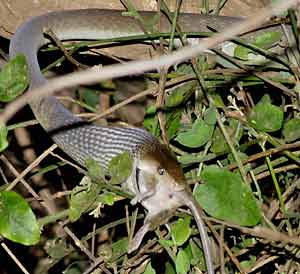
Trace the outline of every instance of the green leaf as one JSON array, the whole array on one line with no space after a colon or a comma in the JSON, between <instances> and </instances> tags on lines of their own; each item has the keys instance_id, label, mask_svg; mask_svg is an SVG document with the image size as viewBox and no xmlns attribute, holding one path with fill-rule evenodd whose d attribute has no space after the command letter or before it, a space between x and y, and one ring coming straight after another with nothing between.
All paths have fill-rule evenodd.
<instances>
[{"instance_id":1,"label":"green leaf","mask_svg":"<svg viewBox=\"0 0 300 274\"><path fill-rule=\"evenodd\" d=\"M93 108L97 108L96 107L99 103L99 92L97 90L86 88L84 88L82 95L83 95L83 99L85 103Z\"/></svg>"},{"instance_id":2,"label":"green leaf","mask_svg":"<svg viewBox=\"0 0 300 274\"><path fill-rule=\"evenodd\" d=\"M188 153L177 157L179 162L183 165L187 165L195 163L200 163L211 160L216 158L216 155L212 153L210 153L206 155Z\"/></svg>"},{"instance_id":3,"label":"green leaf","mask_svg":"<svg viewBox=\"0 0 300 274\"><path fill-rule=\"evenodd\" d=\"M209 108L205 111L204 116L204 118L203 118L206 124L214 126L216 123L216 109L214 106Z\"/></svg>"},{"instance_id":4,"label":"green leaf","mask_svg":"<svg viewBox=\"0 0 300 274\"><path fill-rule=\"evenodd\" d=\"M260 48L265 49L269 48L275 44L273 43L279 42L282 36L282 32L273 31L269 31L271 32L266 32L261 34L257 36L254 42L251 44ZM244 60L248 60L249 58L249 54L257 54L256 52L248 48L241 45L239 45L235 47L234 52L234 56L240 59Z\"/></svg>"},{"instance_id":5,"label":"green leaf","mask_svg":"<svg viewBox=\"0 0 300 274\"><path fill-rule=\"evenodd\" d=\"M176 273L179 274L184 274L188 273L188 272L190 268L190 261L188 256L184 250L179 250L179 251L176 257L175 262Z\"/></svg>"},{"instance_id":6,"label":"green leaf","mask_svg":"<svg viewBox=\"0 0 300 274\"><path fill-rule=\"evenodd\" d=\"M176 274L173 266L170 262L166 262L165 265L165 273L163 274Z\"/></svg>"},{"instance_id":7,"label":"green leaf","mask_svg":"<svg viewBox=\"0 0 300 274\"><path fill-rule=\"evenodd\" d=\"M211 147L211 151L216 154L224 153L225 152L229 151L229 147L222 133L219 128L216 128L213 135L212 139L213 141ZM239 141L243 134L243 128L240 124L240 122L234 119L229 119L229 126L225 126L225 128L231 139L233 143L234 144L238 144Z\"/></svg>"},{"instance_id":8,"label":"green leaf","mask_svg":"<svg viewBox=\"0 0 300 274\"><path fill-rule=\"evenodd\" d=\"M96 200L97 197L101 189L98 184L92 184L90 178L85 176L82 180L79 186L77 186L72 190L70 202L69 215L71 222L74 222L79 219L82 214L91 208L91 207Z\"/></svg>"},{"instance_id":9,"label":"green leaf","mask_svg":"<svg viewBox=\"0 0 300 274\"><path fill-rule=\"evenodd\" d=\"M25 245L33 245L37 243L40 239L40 229L36 218L27 202L23 198L23 197L16 193L11 191L0 192L0 234L4 237L12 241Z\"/></svg>"},{"instance_id":10,"label":"green leaf","mask_svg":"<svg viewBox=\"0 0 300 274\"><path fill-rule=\"evenodd\" d=\"M159 122L156 113L156 107L153 105L152 105L147 108L146 113L144 119L144 124L143 122L145 129L146 129L155 136L158 137L160 134Z\"/></svg>"},{"instance_id":11,"label":"green leaf","mask_svg":"<svg viewBox=\"0 0 300 274\"><path fill-rule=\"evenodd\" d=\"M292 119L288 121L284 124L283 133L284 137L286 142L292 142L300 138L300 119L298 118L292 118Z\"/></svg>"},{"instance_id":12,"label":"green leaf","mask_svg":"<svg viewBox=\"0 0 300 274\"><path fill-rule=\"evenodd\" d=\"M149 262L146 267L143 273L146 274L156 274L156 272L153 268L151 264L151 262Z\"/></svg>"},{"instance_id":13,"label":"green leaf","mask_svg":"<svg viewBox=\"0 0 300 274\"><path fill-rule=\"evenodd\" d=\"M118 258L123 255L127 253L128 247L128 238L124 238L117 241L112 244L112 254L111 261L115 261L116 258Z\"/></svg>"},{"instance_id":14,"label":"green leaf","mask_svg":"<svg viewBox=\"0 0 300 274\"><path fill-rule=\"evenodd\" d=\"M224 137L224 136L219 128L217 127L214 132L212 139L212 144L210 149L211 151L212 152L216 154L222 153L228 151L229 146L228 145ZM228 127L224 127L227 129L228 129Z\"/></svg>"},{"instance_id":15,"label":"green leaf","mask_svg":"<svg viewBox=\"0 0 300 274\"><path fill-rule=\"evenodd\" d=\"M112 206L117 199L118 196L115 194L111 192L106 192L104 193L103 193L99 195L98 196L96 200L102 204Z\"/></svg>"},{"instance_id":16,"label":"green leaf","mask_svg":"<svg viewBox=\"0 0 300 274\"><path fill-rule=\"evenodd\" d=\"M182 110L181 108L171 108L173 109L168 109L166 112L166 123L165 128L166 126L167 135L169 139L172 139L177 132L179 127L180 127L180 123ZM147 109L145 118L144 119L144 127L155 136L158 137L160 134L160 130L159 123L157 115L156 108L153 104L152 106L151 106Z\"/></svg>"},{"instance_id":17,"label":"green leaf","mask_svg":"<svg viewBox=\"0 0 300 274\"><path fill-rule=\"evenodd\" d=\"M181 144L187 147L194 148L200 147L206 143L211 139L213 133L216 120L215 112L215 108L210 108L208 109L207 109L204 115L204 119L203 121L200 117L194 122L192 127L190 130L183 132L179 133L175 139L177 141Z\"/></svg>"},{"instance_id":18,"label":"green leaf","mask_svg":"<svg viewBox=\"0 0 300 274\"><path fill-rule=\"evenodd\" d=\"M250 226L254 226L260 221L261 217L260 211L256 203L256 201L249 187L242 180L239 174L234 173L216 166L208 166L202 171L201 177L205 183L200 185L196 188L195 195L196 199L200 203L204 210L214 217L232 222L241 225Z\"/></svg>"},{"instance_id":19,"label":"green leaf","mask_svg":"<svg viewBox=\"0 0 300 274\"><path fill-rule=\"evenodd\" d=\"M23 93L29 84L28 67L26 61L25 55L18 54L6 64L3 68L0 73L0 101L5 102L9 102L18 96Z\"/></svg>"},{"instance_id":20,"label":"green leaf","mask_svg":"<svg viewBox=\"0 0 300 274\"><path fill-rule=\"evenodd\" d=\"M174 246L174 242L172 240L160 239L159 240L160 245L166 249Z\"/></svg>"},{"instance_id":21,"label":"green leaf","mask_svg":"<svg viewBox=\"0 0 300 274\"><path fill-rule=\"evenodd\" d=\"M184 75L189 74L193 74L194 72L193 68L192 68L191 64L188 64L184 63L182 64L181 64L177 66L176 66L175 70L177 74L182 74Z\"/></svg>"},{"instance_id":22,"label":"green leaf","mask_svg":"<svg viewBox=\"0 0 300 274\"><path fill-rule=\"evenodd\" d=\"M255 45L262 48L268 48L275 44L275 43L279 42L282 36L282 32L278 31L267 31L269 32L264 32L259 35L256 36L254 44Z\"/></svg>"},{"instance_id":23,"label":"green leaf","mask_svg":"<svg viewBox=\"0 0 300 274\"><path fill-rule=\"evenodd\" d=\"M206 269L206 266L205 261L204 254L201 248L192 240L190 240L190 246L192 254L191 263L193 266L197 266L198 267L203 271L207 270Z\"/></svg>"},{"instance_id":24,"label":"green leaf","mask_svg":"<svg viewBox=\"0 0 300 274\"><path fill-rule=\"evenodd\" d=\"M190 225L191 218L188 216L186 216L186 217L178 219L176 223L172 225L171 230L171 234L177 246L181 246L182 245L187 241L191 234L191 230Z\"/></svg>"},{"instance_id":25,"label":"green leaf","mask_svg":"<svg viewBox=\"0 0 300 274\"><path fill-rule=\"evenodd\" d=\"M179 133L175 139L177 141L181 144L187 147L194 148L195 148L199 147L203 145L211 138L213 131L214 127L211 126L206 124L201 118L198 118L193 124L192 129L189 130L184 132Z\"/></svg>"},{"instance_id":26,"label":"green leaf","mask_svg":"<svg viewBox=\"0 0 300 274\"><path fill-rule=\"evenodd\" d=\"M248 120L251 126L256 129L265 132L273 132L278 130L281 128L283 121L283 114L284 116L282 109L268 102L268 101L265 97L269 98L269 95L265 95L259 103L252 109L248 118Z\"/></svg>"},{"instance_id":27,"label":"green leaf","mask_svg":"<svg viewBox=\"0 0 300 274\"><path fill-rule=\"evenodd\" d=\"M178 106L181 104L185 103L186 101L191 95L195 90L198 84L197 81L193 80L194 81L191 81L184 83L168 92L168 94L166 97L165 106L169 108Z\"/></svg>"},{"instance_id":28,"label":"green leaf","mask_svg":"<svg viewBox=\"0 0 300 274\"><path fill-rule=\"evenodd\" d=\"M0 152L4 151L8 146L7 136L8 132L7 128L1 121L0 123Z\"/></svg>"},{"instance_id":29,"label":"green leaf","mask_svg":"<svg viewBox=\"0 0 300 274\"><path fill-rule=\"evenodd\" d=\"M85 167L87 168L89 176L94 179L104 178L105 176L104 172L102 168L99 164L98 162L91 158L89 158L85 160Z\"/></svg>"},{"instance_id":30,"label":"green leaf","mask_svg":"<svg viewBox=\"0 0 300 274\"><path fill-rule=\"evenodd\" d=\"M245 47L240 45L239 45L235 47L234 52L234 57L238 58L242 60L248 60L248 55L251 51L252 53L251 49Z\"/></svg>"},{"instance_id":31,"label":"green leaf","mask_svg":"<svg viewBox=\"0 0 300 274\"><path fill-rule=\"evenodd\" d=\"M68 248L67 244L65 240L66 239L56 239L54 240L49 240L46 242L45 249L48 255L52 258L58 260L56 259L60 259L66 256L66 254L70 252L70 248Z\"/></svg>"},{"instance_id":32,"label":"green leaf","mask_svg":"<svg viewBox=\"0 0 300 274\"><path fill-rule=\"evenodd\" d=\"M125 152L123 153L118 155L111 160L108 167L108 171L111 176L110 184L118 184L123 182L131 175L132 171L133 160L132 157L129 152Z\"/></svg>"},{"instance_id":33,"label":"green leaf","mask_svg":"<svg viewBox=\"0 0 300 274\"><path fill-rule=\"evenodd\" d=\"M220 95L220 94L219 94L214 93L210 94L210 96L213 100L214 104L216 108L224 108L225 106L225 105L221 96Z\"/></svg>"},{"instance_id":34,"label":"green leaf","mask_svg":"<svg viewBox=\"0 0 300 274\"><path fill-rule=\"evenodd\" d=\"M176 134L180 126L181 114L181 110L175 109L175 110L166 114L166 123L165 128L166 126L167 135L168 139L172 139Z\"/></svg>"},{"instance_id":35,"label":"green leaf","mask_svg":"<svg viewBox=\"0 0 300 274\"><path fill-rule=\"evenodd\" d=\"M250 269L254 266L257 261L257 260L256 256L250 255L250 259L248 260L244 260L240 262L243 269L245 270Z\"/></svg>"}]
</instances>

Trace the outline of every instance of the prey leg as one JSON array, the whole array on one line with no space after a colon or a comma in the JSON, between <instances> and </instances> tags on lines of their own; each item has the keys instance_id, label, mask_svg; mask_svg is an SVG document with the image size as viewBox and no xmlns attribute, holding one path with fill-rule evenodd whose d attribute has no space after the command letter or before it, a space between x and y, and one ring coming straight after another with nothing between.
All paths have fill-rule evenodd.
<instances>
[{"instance_id":1,"label":"prey leg","mask_svg":"<svg viewBox=\"0 0 300 274\"><path fill-rule=\"evenodd\" d=\"M129 245L128 249L128 253L131 253L137 249L140 245L143 239L147 232L152 231L160 225L166 223L170 217L174 216L174 210L165 210L153 215L152 214L148 214L145 220L143 225L138 231L130 242Z\"/></svg>"}]
</instances>

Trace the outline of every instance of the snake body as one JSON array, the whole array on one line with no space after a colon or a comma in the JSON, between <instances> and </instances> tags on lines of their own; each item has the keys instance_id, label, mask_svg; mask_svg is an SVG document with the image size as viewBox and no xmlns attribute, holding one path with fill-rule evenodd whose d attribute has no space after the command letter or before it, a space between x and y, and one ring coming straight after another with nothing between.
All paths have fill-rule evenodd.
<instances>
[{"instance_id":1,"label":"snake body","mask_svg":"<svg viewBox=\"0 0 300 274\"><path fill-rule=\"evenodd\" d=\"M40 47L50 41L43 36L43 31L50 28L60 40L77 39L116 38L122 36L138 35L144 33L137 21L130 17L123 16L120 11L90 9L85 10L74 10L53 12L32 18L18 28L10 43L10 58L14 57L18 53L23 53L26 57L29 67L31 80L30 88L34 88L45 83L46 79L42 74L39 66L36 53ZM99 127L91 125L87 125L67 130L63 130L65 127L82 122L60 104L54 97L50 96L29 103L35 115L45 130L58 133L51 134L55 142L68 154L76 161L83 165L86 158L91 157L98 161L102 166L107 166L111 158L124 151L129 151L135 154L139 152L143 146L147 146L157 142L155 138L145 130L137 128ZM238 18L210 16L190 14L182 14L179 19L179 23L184 31L208 31L207 25L217 29L221 29L228 24L231 24L239 20ZM154 16L154 12L142 12L141 15L147 23ZM170 31L170 23L164 18L161 25L162 31L166 32Z\"/></svg>"},{"instance_id":2,"label":"snake body","mask_svg":"<svg viewBox=\"0 0 300 274\"><path fill-rule=\"evenodd\" d=\"M94 158L102 167L106 168L110 160L115 156L123 152L128 151L133 155L135 163L134 169L129 179L128 188L137 197L136 202L141 202L148 211L144 226L138 232L135 238L132 250L138 247L145 233L154 227L157 222L162 223L166 215L183 204L190 207L195 217L200 233L207 266L207 273L213 274L214 270L207 236L201 216L201 209L191 194L184 178L182 170L175 158L166 147L162 145L155 137L143 129L132 127L105 127L88 124L76 117L68 110L53 96L36 99L29 103L36 117L45 130L49 132L59 147L81 165L84 165L86 158ZM42 74L38 63L37 54L38 49L50 41L42 35L44 30L51 29L60 40L67 40L115 38L123 36L137 35L144 33L137 21L130 17L123 16L120 11L89 9L85 10L73 10L53 12L32 18L19 27L11 40L9 52L11 59L19 53L25 54L31 79L30 89L39 87L47 81ZM183 32L202 32L207 31L209 26L219 31L241 20L237 18L189 14L180 14L178 22ZM167 18L161 18L160 27L162 32L170 32L171 26ZM154 12L141 12L140 14L146 22L150 22Z\"/></svg>"}]
</instances>

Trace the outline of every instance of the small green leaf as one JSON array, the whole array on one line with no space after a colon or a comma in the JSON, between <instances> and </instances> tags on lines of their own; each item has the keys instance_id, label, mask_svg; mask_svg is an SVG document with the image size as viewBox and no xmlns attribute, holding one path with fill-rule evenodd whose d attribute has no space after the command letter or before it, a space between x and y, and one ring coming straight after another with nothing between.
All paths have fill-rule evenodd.
<instances>
[{"instance_id":1,"label":"small green leaf","mask_svg":"<svg viewBox=\"0 0 300 274\"><path fill-rule=\"evenodd\" d=\"M151 262L149 262L146 267L143 273L146 274L156 274L156 272L153 268L151 264Z\"/></svg>"},{"instance_id":2,"label":"small green leaf","mask_svg":"<svg viewBox=\"0 0 300 274\"><path fill-rule=\"evenodd\" d=\"M204 115L204 119L199 118L194 122L192 127L190 130L183 132L179 133L175 139L176 140L181 144L188 147L192 148L196 148L201 146L211 139L214 129L216 121L216 116L215 109L214 107L210 107L205 111Z\"/></svg>"},{"instance_id":3,"label":"small green leaf","mask_svg":"<svg viewBox=\"0 0 300 274\"><path fill-rule=\"evenodd\" d=\"M271 31L269 32L265 32L261 34L256 37L254 42L251 44L260 48L265 49L269 48L275 44L275 43L280 41L282 34L283 33L275 31ZM249 48L245 47L241 45L239 45L235 47L234 52L234 56L240 59L244 60L248 60L249 58L249 54L258 54L254 51L253 51Z\"/></svg>"},{"instance_id":4,"label":"small green leaf","mask_svg":"<svg viewBox=\"0 0 300 274\"><path fill-rule=\"evenodd\" d=\"M117 258L118 258L123 255L127 253L128 247L128 238L124 238L117 241L112 244L112 254L111 261L113 261Z\"/></svg>"},{"instance_id":5,"label":"small green leaf","mask_svg":"<svg viewBox=\"0 0 300 274\"><path fill-rule=\"evenodd\" d=\"M91 158L87 158L85 162L85 167L87 168L89 176L94 179L104 178L104 172L102 168L99 164L98 162Z\"/></svg>"},{"instance_id":6,"label":"small green leaf","mask_svg":"<svg viewBox=\"0 0 300 274\"><path fill-rule=\"evenodd\" d=\"M155 136L157 137L160 135L160 131L159 122L156 114L156 107L153 105L152 105L147 108L146 113L144 119L144 124L143 122L145 129L146 129Z\"/></svg>"},{"instance_id":7,"label":"small green leaf","mask_svg":"<svg viewBox=\"0 0 300 274\"><path fill-rule=\"evenodd\" d=\"M45 249L47 253L51 258L56 259L60 259L64 257L69 251L70 253L70 248L68 248L65 239L57 239L53 240L49 240L46 242Z\"/></svg>"},{"instance_id":8,"label":"small green leaf","mask_svg":"<svg viewBox=\"0 0 300 274\"><path fill-rule=\"evenodd\" d=\"M189 130L184 132L179 133L175 139L177 141L181 144L187 147L194 148L195 148L199 147L203 145L209 140L210 140L214 130L214 126L206 124L201 118L198 118L193 124L192 129Z\"/></svg>"},{"instance_id":9,"label":"small green leaf","mask_svg":"<svg viewBox=\"0 0 300 274\"><path fill-rule=\"evenodd\" d=\"M169 108L178 106L181 104L185 103L185 102L191 95L195 90L196 86L198 85L197 81L193 80L182 84L179 86L178 86L170 91L168 96L166 96L165 106Z\"/></svg>"},{"instance_id":10,"label":"small green leaf","mask_svg":"<svg viewBox=\"0 0 300 274\"><path fill-rule=\"evenodd\" d=\"M212 93L214 94L210 94L210 96L213 100L214 104L216 108L224 108L225 106L225 105L221 96L219 95L221 94Z\"/></svg>"},{"instance_id":11,"label":"small green leaf","mask_svg":"<svg viewBox=\"0 0 300 274\"><path fill-rule=\"evenodd\" d=\"M214 106L209 108L205 111L204 116L204 118L203 118L206 124L214 126L216 123L216 109Z\"/></svg>"},{"instance_id":12,"label":"small green leaf","mask_svg":"<svg viewBox=\"0 0 300 274\"><path fill-rule=\"evenodd\" d=\"M172 225L171 230L171 234L177 246L181 246L182 245L187 241L191 234L191 230L190 225L191 218L188 216L186 216L186 217L178 219L176 223Z\"/></svg>"},{"instance_id":13,"label":"small green leaf","mask_svg":"<svg viewBox=\"0 0 300 274\"><path fill-rule=\"evenodd\" d=\"M27 202L23 198L23 197L16 193L11 191L0 192L0 234L4 237L12 241L25 245L33 245L37 243L40 239L40 229L36 218Z\"/></svg>"},{"instance_id":14,"label":"small green leaf","mask_svg":"<svg viewBox=\"0 0 300 274\"><path fill-rule=\"evenodd\" d=\"M176 73L179 74L184 74L182 75L190 74L194 73L194 71L191 65L189 64L184 63L179 65L176 68Z\"/></svg>"},{"instance_id":15,"label":"small green leaf","mask_svg":"<svg viewBox=\"0 0 300 274\"><path fill-rule=\"evenodd\" d=\"M0 122L0 152L4 151L8 146L7 136L8 132L7 128L4 124Z\"/></svg>"},{"instance_id":16,"label":"small green leaf","mask_svg":"<svg viewBox=\"0 0 300 274\"><path fill-rule=\"evenodd\" d=\"M205 183L197 186L195 193L195 197L204 209L207 212L214 217L236 223L236 224L248 226L254 226L260 221L261 215L255 199L248 185L243 182L239 174L234 173L216 166L208 166L203 171L201 175L202 178Z\"/></svg>"},{"instance_id":17,"label":"small green leaf","mask_svg":"<svg viewBox=\"0 0 300 274\"><path fill-rule=\"evenodd\" d=\"M214 132L212 139L212 144L210 149L213 153L217 154L222 153L227 151L229 147L224 137L224 136L219 128L217 127ZM228 127L226 127L224 128L228 129Z\"/></svg>"},{"instance_id":18,"label":"small green leaf","mask_svg":"<svg viewBox=\"0 0 300 274\"><path fill-rule=\"evenodd\" d=\"M125 152L123 153L118 155L111 160L108 167L108 171L111 176L110 184L119 184L123 182L131 175L132 171L133 160L132 157L129 152Z\"/></svg>"},{"instance_id":19,"label":"small green leaf","mask_svg":"<svg viewBox=\"0 0 300 274\"><path fill-rule=\"evenodd\" d=\"M206 269L206 266L205 261L204 254L201 248L192 240L190 240L190 246L192 254L191 264L194 266L196 266L196 265L203 271L207 270Z\"/></svg>"},{"instance_id":20,"label":"small green leaf","mask_svg":"<svg viewBox=\"0 0 300 274\"><path fill-rule=\"evenodd\" d=\"M292 119L288 121L284 124L283 133L284 137L286 142L292 142L300 138L300 119L298 118L292 118Z\"/></svg>"},{"instance_id":21,"label":"small green leaf","mask_svg":"<svg viewBox=\"0 0 300 274\"><path fill-rule=\"evenodd\" d=\"M193 260L193 255L190 244L188 244L184 246L183 249L188 257L190 262L191 265L191 261Z\"/></svg>"},{"instance_id":22,"label":"small green leaf","mask_svg":"<svg viewBox=\"0 0 300 274\"><path fill-rule=\"evenodd\" d=\"M248 48L241 45L239 45L235 47L234 52L234 57L238 58L242 60L248 60L248 56L252 51L252 50Z\"/></svg>"},{"instance_id":23,"label":"small green leaf","mask_svg":"<svg viewBox=\"0 0 300 274\"><path fill-rule=\"evenodd\" d=\"M171 240L164 239L160 239L159 241L160 245L166 249L174 246L174 242Z\"/></svg>"},{"instance_id":24,"label":"small green leaf","mask_svg":"<svg viewBox=\"0 0 300 274\"><path fill-rule=\"evenodd\" d=\"M99 103L99 92L97 90L86 88L84 88L83 93L83 99L85 103L93 108L97 108L96 107Z\"/></svg>"},{"instance_id":25,"label":"small green leaf","mask_svg":"<svg viewBox=\"0 0 300 274\"><path fill-rule=\"evenodd\" d=\"M196 154L189 153L177 157L179 162L183 165L189 165L195 163L200 163L211 160L216 158L216 155L212 153L206 154L208 155Z\"/></svg>"},{"instance_id":26,"label":"small green leaf","mask_svg":"<svg viewBox=\"0 0 300 274\"><path fill-rule=\"evenodd\" d=\"M257 260L256 256L250 255L250 259L248 260L244 260L240 262L243 269L245 270L250 269L254 266L257 261Z\"/></svg>"},{"instance_id":27,"label":"small green leaf","mask_svg":"<svg viewBox=\"0 0 300 274\"><path fill-rule=\"evenodd\" d=\"M167 135L168 139L172 139L176 134L180 126L181 114L181 110L175 109L175 110L166 114L166 123L165 128L166 126Z\"/></svg>"},{"instance_id":28,"label":"small green leaf","mask_svg":"<svg viewBox=\"0 0 300 274\"><path fill-rule=\"evenodd\" d=\"M118 196L115 194L111 192L106 192L104 193L103 193L99 195L98 196L96 200L102 204L112 206L117 199Z\"/></svg>"},{"instance_id":29,"label":"small green leaf","mask_svg":"<svg viewBox=\"0 0 300 274\"><path fill-rule=\"evenodd\" d=\"M23 93L27 87L29 83L28 68L26 61L25 55L18 54L6 64L3 68L0 73L0 101L5 102L10 102L19 95Z\"/></svg>"},{"instance_id":30,"label":"small green leaf","mask_svg":"<svg viewBox=\"0 0 300 274\"><path fill-rule=\"evenodd\" d=\"M166 123L165 128L166 126L167 135L169 139L172 139L177 132L179 127L180 127L180 123L182 110L181 108L170 108L172 109L167 109L166 114ZM160 134L160 128L156 110L154 104L147 109L145 118L144 119L144 127L155 136L158 137Z\"/></svg>"},{"instance_id":31,"label":"small green leaf","mask_svg":"<svg viewBox=\"0 0 300 274\"><path fill-rule=\"evenodd\" d=\"M179 250L179 251L176 257L175 261L176 273L179 274L184 274L188 273L188 272L190 268L190 261L188 256L184 250Z\"/></svg>"},{"instance_id":32,"label":"small green leaf","mask_svg":"<svg viewBox=\"0 0 300 274\"><path fill-rule=\"evenodd\" d=\"M74 222L79 219L82 214L91 208L91 207L96 200L97 197L101 189L98 184L92 184L90 178L85 176L82 180L79 186L77 186L72 190L70 202L69 215L71 222Z\"/></svg>"},{"instance_id":33,"label":"small green leaf","mask_svg":"<svg viewBox=\"0 0 300 274\"><path fill-rule=\"evenodd\" d=\"M268 32L264 32L256 36L254 44L255 45L262 48L268 48L275 44L275 43L279 42L282 36L282 32L278 31L270 31Z\"/></svg>"},{"instance_id":34,"label":"small green leaf","mask_svg":"<svg viewBox=\"0 0 300 274\"><path fill-rule=\"evenodd\" d=\"M175 271L174 267L173 266L170 262L166 262L165 265L165 273L163 274L176 274Z\"/></svg>"},{"instance_id":35,"label":"small green leaf","mask_svg":"<svg viewBox=\"0 0 300 274\"><path fill-rule=\"evenodd\" d=\"M281 128L283 121L283 114L284 116L282 109L268 102L266 101L268 101L265 97L269 98L269 95L265 95L262 99L252 110L249 115L248 120L251 126L256 129L265 132L273 132L278 130Z\"/></svg>"},{"instance_id":36,"label":"small green leaf","mask_svg":"<svg viewBox=\"0 0 300 274\"><path fill-rule=\"evenodd\" d=\"M211 146L211 150L212 152L217 154L222 153L229 151L229 147L222 133L219 128L216 128L213 135L212 139L213 141ZM231 139L233 143L234 144L238 144L239 141L243 134L243 128L240 124L240 122L234 119L229 119L229 126L225 126L225 128Z\"/></svg>"}]
</instances>

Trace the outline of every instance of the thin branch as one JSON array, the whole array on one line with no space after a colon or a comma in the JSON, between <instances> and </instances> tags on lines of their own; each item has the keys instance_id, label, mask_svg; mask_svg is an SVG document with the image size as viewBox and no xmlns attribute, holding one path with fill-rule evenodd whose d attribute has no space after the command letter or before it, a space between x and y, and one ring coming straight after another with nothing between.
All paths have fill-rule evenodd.
<instances>
[{"instance_id":1,"label":"thin branch","mask_svg":"<svg viewBox=\"0 0 300 274\"><path fill-rule=\"evenodd\" d=\"M24 274L30 274L18 259L13 253L7 246L5 243L1 243L1 246L13 260L21 270Z\"/></svg>"},{"instance_id":2,"label":"thin branch","mask_svg":"<svg viewBox=\"0 0 300 274\"><path fill-rule=\"evenodd\" d=\"M246 159L242 161L243 166L244 165L248 163L253 162L259 159L279 153L283 151L285 151L298 148L300 147L300 142L296 142L291 144L286 144L260 152L250 156ZM232 170L238 167L236 163L234 163L227 166L228 171L229 170Z\"/></svg>"},{"instance_id":3,"label":"thin branch","mask_svg":"<svg viewBox=\"0 0 300 274\"><path fill-rule=\"evenodd\" d=\"M20 180L21 180L35 167L46 157L55 149L57 148L57 145L55 144L53 145L42 153L36 160L29 165L26 169L22 171L16 179L11 183L9 185L6 189L7 191L13 189Z\"/></svg>"}]
</instances>

